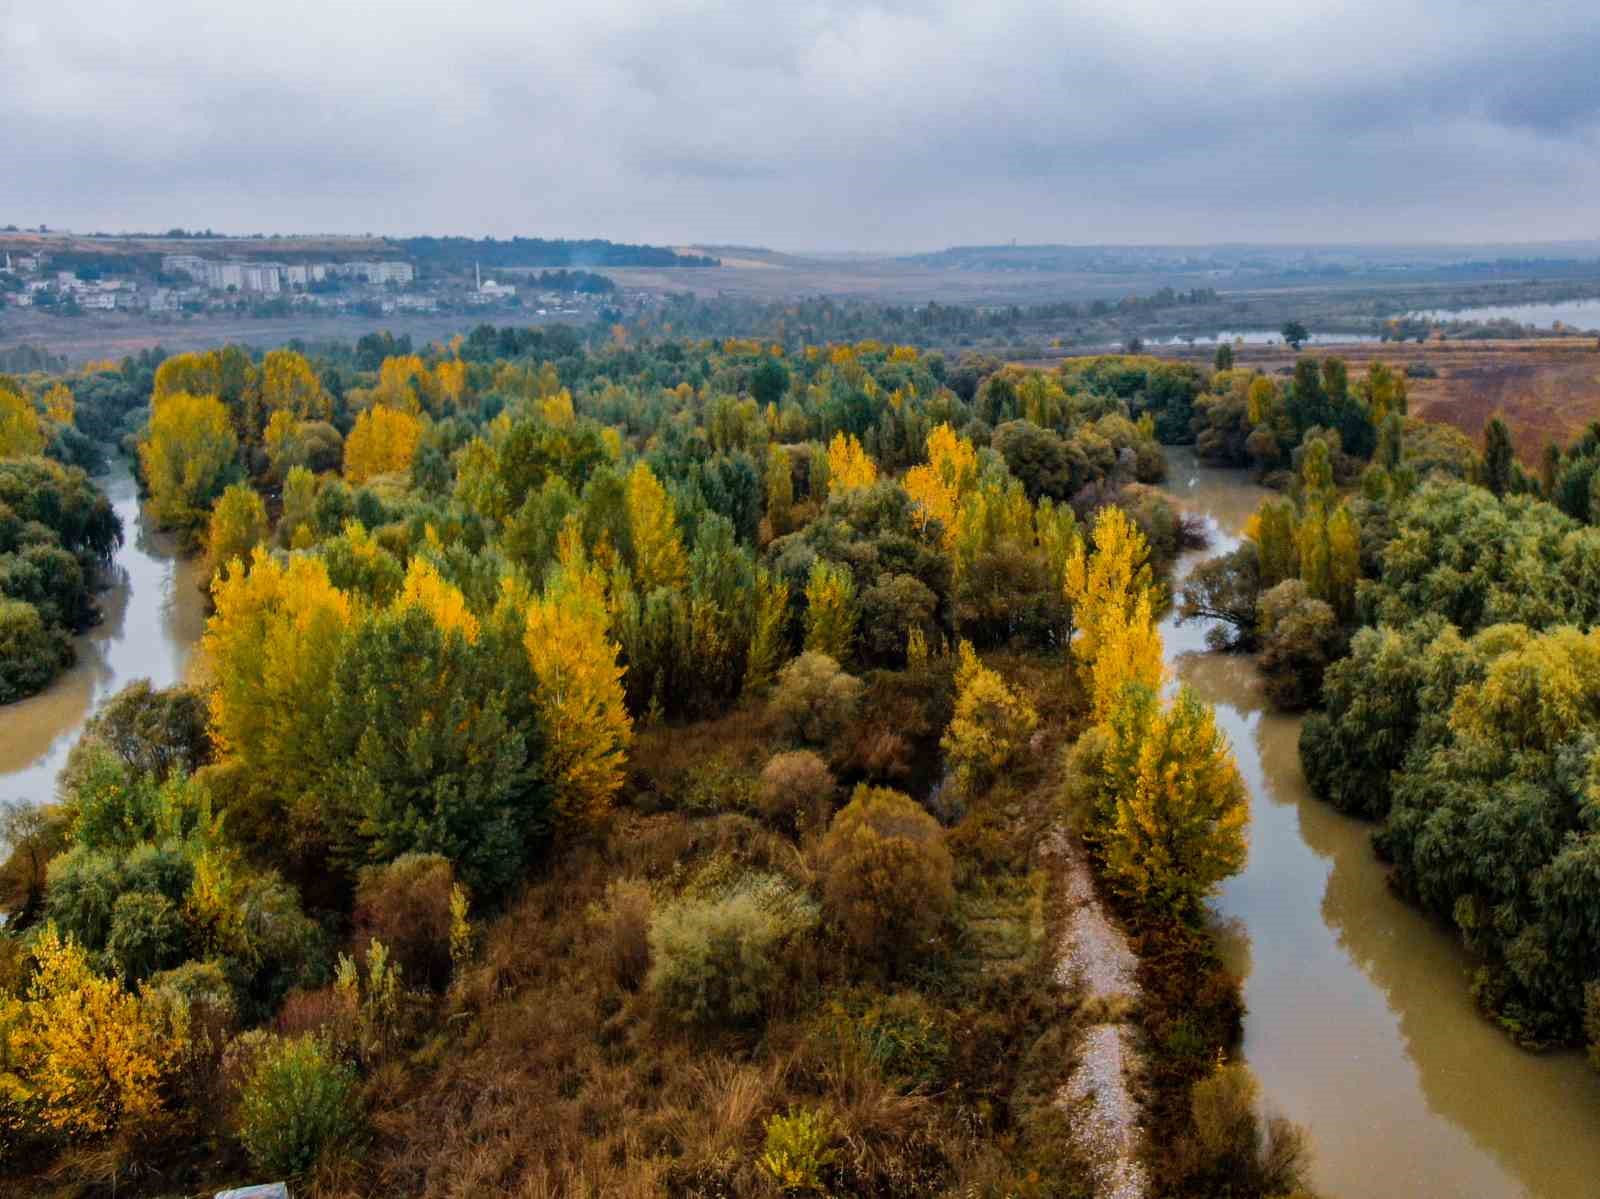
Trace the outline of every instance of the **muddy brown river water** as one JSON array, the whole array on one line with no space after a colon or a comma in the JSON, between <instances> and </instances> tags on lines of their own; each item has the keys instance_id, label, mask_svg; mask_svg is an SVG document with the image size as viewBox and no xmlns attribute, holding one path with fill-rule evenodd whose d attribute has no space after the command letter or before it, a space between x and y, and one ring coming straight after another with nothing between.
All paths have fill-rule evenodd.
<instances>
[{"instance_id":1,"label":"muddy brown river water","mask_svg":"<svg viewBox=\"0 0 1600 1199\"><path fill-rule=\"evenodd\" d=\"M125 540L109 572L112 586L98 597L104 620L76 640L77 663L38 696L0 708L0 797L42 802L53 798L55 778L84 723L96 706L127 683L142 676L163 687L184 678L204 625L203 599L197 587L197 564L179 557L173 539L156 531L143 515L135 483L124 461L117 457L109 474L97 479L123 520Z\"/></svg>"},{"instance_id":2,"label":"muddy brown river water","mask_svg":"<svg viewBox=\"0 0 1600 1199\"><path fill-rule=\"evenodd\" d=\"M1577 1053L1535 1055L1521 1051L1477 1013L1468 990L1471 961L1449 932L1392 896L1370 846L1371 826L1345 817L1308 793L1298 758L1299 719L1272 712L1249 657L1206 654L1202 626L1176 626L1170 617L1162 626L1170 668L1216 707L1219 726L1229 738L1252 799L1251 847L1247 868L1225 886L1214 905L1231 961L1244 977L1246 1054L1270 1105L1309 1127L1314 1139L1318 1189L1341 1199L1489 1199L1600 1195L1600 1079ZM1212 523L1213 545L1180 563L1179 571L1236 545L1239 531L1264 494L1241 473L1199 467L1190 451L1170 451L1169 491Z\"/></svg>"}]
</instances>

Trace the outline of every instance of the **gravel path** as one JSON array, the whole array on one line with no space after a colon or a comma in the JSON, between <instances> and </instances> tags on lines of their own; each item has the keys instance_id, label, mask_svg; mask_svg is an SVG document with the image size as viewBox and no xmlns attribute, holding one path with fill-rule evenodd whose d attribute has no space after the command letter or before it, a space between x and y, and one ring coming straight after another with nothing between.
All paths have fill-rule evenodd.
<instances>
[{"instance_id":1,"label":"gravel path","mask_svg":"<svg viewBox=\"0 0 1600 1199\"><path fill-rule=\"evenodd\" d=\"M1067 910L1061 936L1056 948L1055 977L1062 986L1077 993L1089 1018L1100 1020L1084 1029L1075 1046L1075 1066L1056 1101L1070 1116L1074 1147L1091 1165L1097 1199L1145 1199L1150 1183L1138 1153L1141 1145L1140 1109L1131 1084L1139 1064L1135 1028L1124 1019L1140 994L1136 978L1138 962L1121 930L1108 918L1097 897L1087 858L1077 838L1061 827L1052 831L1043 849L1053 863Z\"/></svg>"},{"instance_id":2,"label":"gravel path","mask_svg":"<svg viewBox=\"0 0 1600 1199\"><path fill-rule=\"evenodd\" d=\"M1139 995L1136 977L1138 962L1121 931L1110 922L1099 902L1085 853L1074 837L1058 827L1052 835L1047 850L1060 864L1060 884L1068 910L1056 957L1056 980L1068 990L1080 990L1085 1001L1135 1000Z\"/></svg>"}]
</instances>

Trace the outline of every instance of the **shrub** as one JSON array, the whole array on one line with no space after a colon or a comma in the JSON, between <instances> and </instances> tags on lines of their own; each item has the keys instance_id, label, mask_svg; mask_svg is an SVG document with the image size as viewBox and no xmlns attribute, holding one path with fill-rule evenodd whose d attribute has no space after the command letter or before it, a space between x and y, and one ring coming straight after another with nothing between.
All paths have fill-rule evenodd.
<instances>
[{"instance_id":1,"label":"shrub","mask_svg":"<svg viewBox=\"0 0 1600 1199\"><path fill-rule=\"evenodd\" d=\"M937 929L953 903L953 863L937 821L906 795L890 789L858 786L849 803L836 815L819 851L825 909L862 953L902 953Z\"/></svg>"},{"instance_id":2,"label":"shrub","mask_svg":"<svg viewBox=\"0 0 1600 1199\"><path fill-rule=\"evenodd\" d=\"M0 596L0 704L9 703L40 691L72 658L71 645L63 631L45 621L36 607L30 603Z\"/></svg>"},{"instance_id":3,"label":"shrub","mask_svg":"<svg viewBox=\"0 0 1600 1199\"><path fill-rule=\"evenodd\" d=\"M111 924L106 943L106 953L122 977L130 983L142 981L155 972L177 964L184 959L187 937L181 913L167 896L143 891L130 891L120 895L113 908Z\"/></svg>"},{"instance_id":4,"label":"shrub","mask_svg":"<svg viewBox=\"0 0 1600 1199\"><path fill-rule=\"evenodd\" d=\"M837 1134L837 1126L832 1116L822 1109L790 1108L786 1115L772 1117L767 1124L764 1151L760 1160L761 1167L785 1191L824 1192L823 1174L838 1158L838 1151L830 1147Z\"/></svg>"},{"instance_id":5,"label":"shrub","mask_svg":"<svg viewBox=\"0 0 1600 1199\"><path fill-rule=\"evenodd\" d=\"M660 910L649 923L651 966L647 985L668 1014L682 1023L705 1025L755 1023L767 1013L783 976L781 950L786 940L814 924L815 915L805 898L777 876L745 875L719 894L686 896Z\"/></svg>"},{"instance_id":6,"label":"shrub","mask_svg":"<svg viewBox=\"0 0 1600 1199\"><path fill-rule=\"evenodd\" d=\"M618 984L632 991L642 983L650 966L650 948L652 897L648 885L639 879L614 880L607 885L605 902L594 909L591 915L599 930L608 966Z\"/></svg>"},{"instance_id":7,"label":"shrub","mask_svg":"<svg viewBox=\"0 0 1600 1199\"><path fill-rule=\"evenodd\" d=\"M1246 1066L1235 1064L1219 1066L1210 1076L1195 1084L1191 1092L1191 1112L1195 1127L1194 1159L1189 1172L1209 1181L1212 1186L1197 1188L1207 1193L1273 1195L1301 1193L1309 1183L1309 1152L1304 1130L1287 1119L1274 1116L1263 1121L1257 1107L1259 1084Z\"/></svg>"},{"instance_id":8,"label":"shrub","mask_svg":"<svg viewBox=\"0 0 1600 1199\"><path fill-rule=\"evenodd\" d=\"M358 879L353 916L359 944L371 940L383 941L408 980L440 989L448 985L451 973L451 893L456 881L451 862L440 854L405 854L385 865L363 868Z\"/></svg>"},{"instance_id":9,"label":"shrub","mask_svg":"<svg viewBox=\"0 0 1600 1199\"><path fill-rule=\"evenodd\" d=\"M825 745L836 739L855 718L864 687L860 680L842 670L836 661L823 653L807 652L789 662L780 672L771 705L786 735L811 745Z\"/></svg>"},{"instance_id":10,"label":"shrub","mask_svg":"<svg viewBox=\"0 0 1600 1199\"><path fill-rule=\"evenodd\" d=\"M1326 667L1339 656L1342 645L1338 620L1333 608L1324 601L1310 597L1302 580L1291 579L1278 583L1259 598L1259 622L1262 650L1258 665L1266 679L1266 692L1278 707L1295 712L1318 700Z\"/></svg>"},{"instance_id":11,"label":"shrub","mask_svg":"<svg viewBox=\"0 0 1600 1199\"><path fill-rule=\"evenodd\" d=\"M763 769L760 778L758 800L761 812L769 820L783 827L798 831L817 826L827 818L836 785L832 774L819 756L808 749L775 754Z\"/></svg>"},{"instance_id":12,"label":"shrub","mask_svg":"<svg viewBox=\"0 0 1600 1199\"><path fill-rule=\"evenodd\" d=\"M326 1150L352 1143L360 1134L364 1123L357 1091L358 1080L352 1068L336 1061L319 1038L304 1037L277 1041L260 1048L249 1065L240 1100L238 1116L238 1138L256 1167L270 1176L298 1175L310 1169Z\"/></svg>"}]
</instances>

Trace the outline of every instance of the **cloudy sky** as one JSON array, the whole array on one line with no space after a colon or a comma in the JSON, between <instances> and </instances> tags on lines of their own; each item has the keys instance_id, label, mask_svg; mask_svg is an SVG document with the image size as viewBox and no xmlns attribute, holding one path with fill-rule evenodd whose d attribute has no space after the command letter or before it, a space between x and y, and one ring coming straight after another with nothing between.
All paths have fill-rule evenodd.
<instances>
[{"instance_id":1,"label":"cloudy sky","mask_svg":"<svg viewBox=\"0 0 1600 1199\"><path fill-rule=\"evenodd\" d=\"M251 0L0 0L0 222L109 230L211 225L220 230L595 236L666 243L735 242L791 249L921 249L968 243L1427 240L1539 240L1600 236L1600 28L1592 1L1279 0L959 0L953 3L719 3L714 0L429 0Z\"/></svg>"}]
</instances>

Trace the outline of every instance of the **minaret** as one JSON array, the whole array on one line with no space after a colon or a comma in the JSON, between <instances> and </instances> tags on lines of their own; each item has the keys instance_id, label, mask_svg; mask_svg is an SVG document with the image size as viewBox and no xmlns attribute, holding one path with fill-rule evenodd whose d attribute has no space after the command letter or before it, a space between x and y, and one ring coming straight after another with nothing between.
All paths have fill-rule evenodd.
<instances>
[{"instance_id":1,"label":"minaret","mask_svg":"<svg viewBox=\"0 0 1600 1199\"><path fill-rule=\"evenodd\" d=\"M481 291L482 286L481 273L481 265L475 261L475 272L476 290Z\"/></svg>"}]
</instances>

